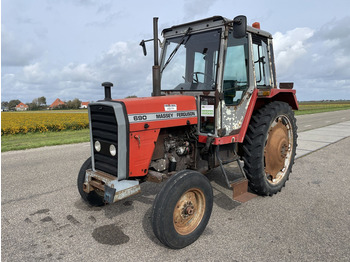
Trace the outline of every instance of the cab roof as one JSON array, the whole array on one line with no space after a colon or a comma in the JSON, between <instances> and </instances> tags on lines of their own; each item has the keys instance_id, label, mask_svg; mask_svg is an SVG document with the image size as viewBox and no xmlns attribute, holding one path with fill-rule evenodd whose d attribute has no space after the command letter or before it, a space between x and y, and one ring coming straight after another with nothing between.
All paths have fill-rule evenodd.
<instances>
[{"instance_id":1,"label":"cab roof","mask_svg":"<svg viewBox=\"0 0 350 262\"><path fill-rule=\"evenodd\" d=\"M192 32L203 31L205 30L219 28L224 26L227 25L232 27L232 19L229 19L222 16L214 16L212 17L211 17L186 23L172 26L172 27L167 28L162 31L162 35L165 37L171 37L180 35L185 33L190 26L192 30ZM247 26L247 31L253 33L264 36L272 39L272 35L270 33L263 30L257 29L250 26Z\"/></svg>"}]
</instances>

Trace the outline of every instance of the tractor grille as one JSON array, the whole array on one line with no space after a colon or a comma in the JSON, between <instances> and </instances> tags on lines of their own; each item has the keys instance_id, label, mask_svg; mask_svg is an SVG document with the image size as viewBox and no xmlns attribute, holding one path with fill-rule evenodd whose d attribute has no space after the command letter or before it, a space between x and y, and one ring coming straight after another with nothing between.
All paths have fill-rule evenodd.
<instances>
[{"instance_id":1,"label":"tractor grille","mask_svg":"<svg viewBox=\"0 0 350 262\"><path fill-rule=\"evenodd\" d=\"M112 175L117 176L118 164L118 125L115 114L114 110L112 107L104 105L90 105L90 113L91 129L93 142L94 152L95 169L108 173ZM110 152L110 145L114 145L116 149L116 155L112 156ZM96 141L99 141L101 145L101 149L98 153L94 146Z\"/></svg>"}]
</instances>

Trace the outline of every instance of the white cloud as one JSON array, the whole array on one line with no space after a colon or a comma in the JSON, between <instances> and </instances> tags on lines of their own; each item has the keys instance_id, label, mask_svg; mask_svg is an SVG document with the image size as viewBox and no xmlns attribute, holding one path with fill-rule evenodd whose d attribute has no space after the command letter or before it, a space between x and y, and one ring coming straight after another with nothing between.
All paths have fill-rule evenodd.
<instances>
[{"instance_id":1,"label":"white cloud","mask_svg":"<svg viewBox=\"0 0 350 262\"><path fill-rule=\"evenodd\" d=\"M148 79L152 69L153 48L152 44L147 46L148 54L145 58L143 55L142 49L137 42L121 42L121 41L113 44L105 53L101 55L100 59L96 62L96 66L100 69L101 75L104 79L101 81L110 81L115 82L115 93L122 94L117 97L124 97L130 95L149 96L151 91L151 81Z\"/></svg>"},{"instance_id":2,"label":"white cloud","mask_svg":"<svg viewBox=\"0 0 350 262\"><path fill-rule=\"evenodd\" d=\"M122 42L121 41L113 44L93 62L89 63L69 63L59 68L53 68L51 64L47 63L34 63L27 65L13 73L3 72L2 81L3 87L12 86L16 86L16 92L6 88L1 91L7 97L11 96L8 100L14 97L24 101L30 101L34 98L40 96L46 96L48 103L58 97L63 100L68 100L76 97L88 101L102 99L104 95L101 83L106 81L110 81L114 83L112 94L113 98L123 98L129 95L146 96L150 96L152 80L152 63L153 59L152 55L153 45L148 45L149 53L147 57L143 56L142 49L137 42ZM26 97L34 92L28 92L28 90L36 90L37 93L31 98Z\"/></svg>"},{"instance_id":3,"label":"white cloud","mask_svg":"<svg viewBox=\"0 0 350 262\"><path fill-rule=\"evenodd\" d=\"M97 69L92 67L92 66L85 64L79 64L69 63L68 65L64 66L58 76L59 76L59 81L81 82L93 82L98 81L98 74Z\"/></svg>"},{"instance_id":4,"label":"white cloud","mask_svg":"<svg viewBox=\"0 0 350 262\"><path fill-rule=\"evenodd\" d=\"M194 17L203 16L205 16L210 8L212 6L215 4L216 0L194 0L190 1L186 1L184 4L184 20L188 22L188 21L193 20Z\"/></svg>"},{"instance_id":5,"label":"white cloud","mask_svg":"<svg viewBox=\"0 0 350 262\"><path fill-rule=\"evenodd\" d=\"M35 84L39 84L44 82L48 79L46 79L46 74L41 67L39 63L35 63L35 64L28 65L23 68L23 76L24 81L30 83Z\"/></svg>"},{"instance_id":6,"label":"white cloud","mask_svg":"<svg viewBox=\"0 0 350 262\"><path fill-rule=\"evenodd\" d=\"M40 57L40 50L36 44L36 43L30 41L24 40L19 37L12 32L9 32L2 24L1 37L1 66L24 66L30 64L34 60Z\"/></svg>"},{"instance_id":7,"label":"white cloud","mask_svg":"<svg viewBox=\"0 0 350 262\"><path fill-rule=\"evenodd\" d=\"M297 28L283 34L279 32L274 35L274 42L277 73L279 81L294 81L298 99L303 100L343 99L350 99L350 49L348 44L350 40L350 26L344 24L344 20L350 22L350 18L346 19L344 19L328 22L318 30L313 30L309 28Z\"/></svg>"},{"instance_id":8,"label":"white cloud","mask_svg":"<svg viewBox=\"0 0 350 262\"><path fill-rule=\"evenodd\" d=\"M283 34L280 32L278 32L273 35L274 41L274 47L276 63L279 73L284 74L295 62L299 58L307 53L307 45L306 41L312 37L314 33L313 29L307 28L296 28Z\"/></svg>"}]
</instances>

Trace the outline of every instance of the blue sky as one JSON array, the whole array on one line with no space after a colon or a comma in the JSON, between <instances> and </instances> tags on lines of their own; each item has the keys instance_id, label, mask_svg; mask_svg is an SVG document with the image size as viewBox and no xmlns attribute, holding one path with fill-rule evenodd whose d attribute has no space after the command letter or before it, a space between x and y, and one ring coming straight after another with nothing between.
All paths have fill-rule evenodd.
<instances>
[{"instance_id":1,"label":"blue sky","mask_svg":"<svg viewBox=\"0 0 350 262\"><path fill-rule=\"evenodd\" d=\"M139 40L152 38L152 17L159 16L159 30L172 25L216 15L220 15L230 18L240 14L247 15L249 25L258 20L263 29L273 34L274 38L277 73L277 81L294 81L298 100L350 99L350 2L344 0L322 1L306 0L284 1L278 0L264 1L208 0L150 1L85 0L1 0L1 101L18 99L25 103L44 95L49 105L57 98L67 100L78 98L84 101L95 101L104 97L101 82L110 81L114 83L112 98L122 98L129 95L150 96L151 88L152 45L148 45L148 56L144 58Z\"/></svg>"}]
</instances>

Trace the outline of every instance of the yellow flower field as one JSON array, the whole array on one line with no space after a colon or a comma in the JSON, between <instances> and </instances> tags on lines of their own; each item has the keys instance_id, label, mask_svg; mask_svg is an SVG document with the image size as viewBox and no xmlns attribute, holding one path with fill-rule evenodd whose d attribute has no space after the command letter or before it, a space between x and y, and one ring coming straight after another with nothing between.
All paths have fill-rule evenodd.
<instances>
[{"instance_id":1,"label":"yellow flower field","mask_svg":"<svg viewBox=\"0 0 350 262\"><path fill-rule=\"evenodd\" d=\"M87 128L89 127L88 116L87 112L77 113L79 112L41 112L1 112L1 135L24 134L31 132L45 132L52 131L73 130L77 130Z\"/></svg>"}]
</instances>

